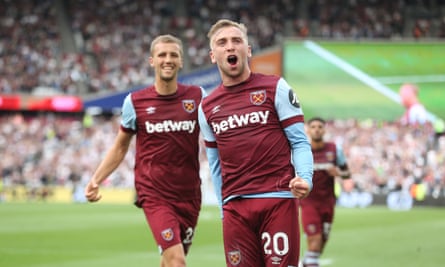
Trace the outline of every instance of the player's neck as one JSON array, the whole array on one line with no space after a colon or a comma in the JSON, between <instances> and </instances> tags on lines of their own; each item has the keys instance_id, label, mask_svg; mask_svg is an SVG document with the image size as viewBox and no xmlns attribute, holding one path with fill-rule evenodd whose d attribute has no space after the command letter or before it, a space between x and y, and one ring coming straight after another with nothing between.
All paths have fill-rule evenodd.
<instances>
[{"instance_id":1,"label":"player's neck","mask_svg":"<svg viewBox=\"0 0 445 267\"><path fill-rule=\"evenodd\" d=\"M314 150L320 149L324 147L324 142L322 141L312 141L311 144L312 149L316 149Z\"/></svg>"},{"instance_id":2,"label":"player's neck","mask_svg":"<svg viewBox=\"0 0 445 267\"><path fill-rule=\"evenodd\" d=\"M245 81L250 78L251 73L250 69L246 68L243 72L236 76L232 76L225 74L221 72L221 77L222 83L225 87L229 87L237 85Z\"/></svg>"},{"instance_id":3,"label":"player's neck","mask_svg":"<svg viewBox=\"0 0 445 267\"><path fill-rule=\"evenodd\" d=\"M156 92L160 95L171 95L177 92L177 84L176 80L167 81L163 80L156 80L155 84L154 85Z\"/></svg>"}]
</instances>

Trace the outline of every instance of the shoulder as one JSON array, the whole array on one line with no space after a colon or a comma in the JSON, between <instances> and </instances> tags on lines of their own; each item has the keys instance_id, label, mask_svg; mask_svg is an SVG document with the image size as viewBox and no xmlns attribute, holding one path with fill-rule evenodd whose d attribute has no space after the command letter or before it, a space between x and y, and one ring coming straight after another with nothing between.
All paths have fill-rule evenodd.
<instances>
[{"instance_id":1,"label":"shoulder","mask_svg":"<svg viewBox=\"0 0 445 267\"><path fill-rule=\"evenodd\" d=\"M219 99L224 92L222 84L221 84L210 92L206 94L205 98L203 98L202 102L203 104L207 104L213 100L218 99Z\"/></svg>"},{"instance_id":2,"label":"shoulder","mask_svg":"<svg viewBox=\"0 0 445 267\"><path fill-rule=\"evenodd\" d=\"M178 91L183 93L179 93L182 95L189 95L187 96L193 95L197 96L201 98L202 98L203 94L205 94L205 92L203 88L199 86L195 85L187 85L178 83Z\"/></svg>"},{"instance_id":3,"label":"shoulder","mask_svg":"<svg viewBox=\"0 0 445 267\"><path fill-rule=\"evenodd\" d=\"M183 90L192 91L200 91L202 87L195 85L184 84L178 83L178 88L182 88Z\"/></svg>"},{"instance_id":4,"label":"shoulder","mask_svg":"<svg viewBox=\"0 0 445 267\"><path fill-rule=\"evenodd\" d=\"M149 96L149 95L153 94L154 90L154 86L151 85L143 88L132 91L128 94L129 97L133 99L137 99L143 97Z\"/></svg>"},{"instance_id":5,"label":"shoulder","mask_svg":"<svg viewBox=\"0 0 445 267\"><path fill-rule=\"evenodd\" d=\"M276 85L281 78L280 76L268 74L256 73L252 73L252 81L255 83L265 83L268 85Z\"/></svg>"}]
</instances>

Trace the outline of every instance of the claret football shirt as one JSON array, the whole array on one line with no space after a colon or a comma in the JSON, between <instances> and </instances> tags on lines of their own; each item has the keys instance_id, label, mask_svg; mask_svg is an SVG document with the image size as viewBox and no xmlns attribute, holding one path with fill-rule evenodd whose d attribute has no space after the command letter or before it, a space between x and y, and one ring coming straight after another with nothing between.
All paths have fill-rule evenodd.
<instances>
[{"instance_id":1,"label":"claret football shirt","mask_svg":"<svg viewBox=\"0 0 445 267\"><path fill-rule=\"evenodd\" d=\"M201 198L200 185L198 152L199 148L198 138L199 134L199 125L197 117L197 110L202 98L205 94L204 90L199 87L179 84L176 94L164 96L158 94L153 86L130 93L125 99L123 104L121 128L125 131L136 133L135 180L135 184L138 194L138 201L142 201L147 197L155 196L162 199L170 199L187 200Z\"/></svg>"},{"instance_id":2,"label":"claret football shirt","mask_svg":"<svg viewBox=\"0 0 445 267\"><path fill-rule=\"evenodd\" d=\"M281 77L254 73L246 81L235 86L227 87L221 85L205 98L204 98L199 112L201 128L207 147L217 148L221 165L222 187L222 200L232 197L273 192L288 192L287 196L292 197L288 189L289 181L296 175L292 164L290 143L283 129L296 123L305 124L302 110L296 94ZM302 129L296 140L302 143L311 163L310 145ZM306 178L310 180L312 173L312 163L301 167L302 173L307 174Z\"/></svg>"}]
</instances>

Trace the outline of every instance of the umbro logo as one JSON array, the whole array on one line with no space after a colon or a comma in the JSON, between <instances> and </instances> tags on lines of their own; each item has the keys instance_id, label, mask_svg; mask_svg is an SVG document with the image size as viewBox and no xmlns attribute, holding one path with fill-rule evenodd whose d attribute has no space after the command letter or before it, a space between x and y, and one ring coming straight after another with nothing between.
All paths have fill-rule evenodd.
<instances>
[{"instance_id":1,"label":"umbro logo","mask_svg":"<svg viewBox=\"0 0 445 267\"><path fill-rule=\"evenodd\" d=\"M214 114L220 111L220 105L215 106L212 110L212 114Z\"/></svg>"},{"instance_id":2,"label":"umbro logo","mask_svg":"<svg viewBox=\"0 0 445 267\"><path fill-rule=\"evenodd\" d=\"M150 114L154 114L156 110L156 107L150 106L152 107L148 107L146 110L147 113Z\"/></svg>"}]
</instances>

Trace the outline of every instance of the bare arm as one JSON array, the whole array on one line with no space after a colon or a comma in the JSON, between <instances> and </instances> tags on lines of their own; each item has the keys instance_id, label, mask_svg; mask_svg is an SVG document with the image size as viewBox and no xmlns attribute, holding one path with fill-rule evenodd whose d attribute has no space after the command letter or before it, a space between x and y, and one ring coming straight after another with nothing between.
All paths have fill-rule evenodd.
<instances>
[{"instance_id":1,"label":"bare arm","mask_svg":"<svg viewBox=\"0 0 445 267\"><path fill-rule=\"evenodd\" d=\"M133 134L125 132L120 129L116 137L112 146L107 152L104 158L88 183L85 189L85 195L89 202L95 202L101 199L101 195L99 193L99 186L120 164L123 160L128 150Z\"/></svg>"}]
</instances>

